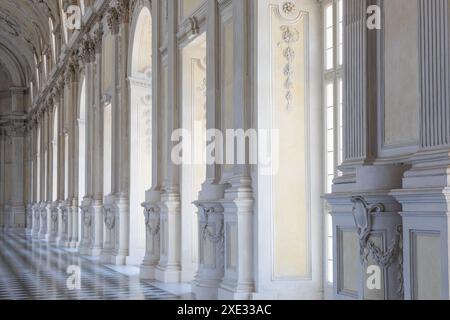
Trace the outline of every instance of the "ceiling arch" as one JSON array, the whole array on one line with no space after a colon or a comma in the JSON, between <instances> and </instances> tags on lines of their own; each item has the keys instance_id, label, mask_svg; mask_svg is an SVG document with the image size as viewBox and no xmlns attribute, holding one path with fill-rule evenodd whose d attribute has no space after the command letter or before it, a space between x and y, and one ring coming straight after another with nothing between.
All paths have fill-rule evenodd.
<instances>
[{"instance_id":1,"label":"ceiling arch","mask_svg":"<svg viewBox=\"0 0 450 320\"><path fill-rule=\"evenodd\" d=\"M50 45L51 39L48 19L51 18L55 26L60 26L59 5L57 1L51 0L0 0L0 61L8 70L12 77L15 77L14 82L19 82L22 86L30 75L32 70L35 70L34 59L34 55L39 57Z\"/></svg>"}]
</instances>

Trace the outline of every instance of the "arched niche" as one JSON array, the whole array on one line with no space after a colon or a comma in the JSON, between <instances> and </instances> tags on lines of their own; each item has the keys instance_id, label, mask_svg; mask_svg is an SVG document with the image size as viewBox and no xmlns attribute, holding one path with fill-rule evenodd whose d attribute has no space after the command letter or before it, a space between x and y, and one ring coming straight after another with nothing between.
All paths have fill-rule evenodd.
<instances>
[{"instance_id":1,"label":"arched niche","mask_svg":"<svg viewBox=\"0 0 450 320\"><path fill-rule=\"evenodd\" d=\"M141 204L145 201L145 194L152 186L152 123L153 119L152 100L152 19L149 3L144 1L137 6L133 14L131 34L129 69L130 113L130 206L130 256L127 263L134 264L140 264L145 254L146 240L146 231L145 220Z\"/></svg>"}]
</instances>

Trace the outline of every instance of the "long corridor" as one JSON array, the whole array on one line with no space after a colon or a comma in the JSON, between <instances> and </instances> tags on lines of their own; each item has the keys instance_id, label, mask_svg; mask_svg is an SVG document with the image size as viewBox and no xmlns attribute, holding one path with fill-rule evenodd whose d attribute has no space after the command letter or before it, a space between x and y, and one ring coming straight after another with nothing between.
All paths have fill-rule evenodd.
<instances>
[{"instance_id":1,"label":"long corridor","mask_svg":"<svg viewBox=\"0 0 450 320\"><path fill-rule=\"evenodd\" d=\"M37 300L145 300L178 299L182 296L163 290L148 282L140 280L138 275L126 275L100 263L96 260L92 260L81 256L77 253L54 247L45 242L32 239L23 231L13 230L0 230L0 300L26 300L30 299ZM80 281L76 282L77 270L80 271Z\"/></svg>"}]
</instances>

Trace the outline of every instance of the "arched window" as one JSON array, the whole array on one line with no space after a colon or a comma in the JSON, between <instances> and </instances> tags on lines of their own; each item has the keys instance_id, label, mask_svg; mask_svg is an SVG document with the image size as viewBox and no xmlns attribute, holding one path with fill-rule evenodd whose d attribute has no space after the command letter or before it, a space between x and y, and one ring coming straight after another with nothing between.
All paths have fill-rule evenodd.
<instances>
[{"instance_id":1,"label":"arched window","mask_svg":"<svg viewBox=\"0 0 450 320\"><path fill-rule=\"evenodd\" d=\"M147 8L143 8L140 13L136 22L132 48L130 95L131 138L130 153L130 226L132 226L130 241L130 262L136 264L140 263L145 253L145 247L146 227L141 205L145 200L145 192L151 188L152 184L152 72L152 59L151 55L152 49L151 25L152 21L150 12ZM139 82L142 85L134 85Z\"/></svg>"},{"instance_id":2,"label":"arched window","mask_svg":"<svg viewBox=\"0 0 450 320\"><path fill-rule=\"evenodd\" d=\"M206 166L205 159L206 147L205 143L206 139L206 67L206 35L204 32L182 49L182 123L181 127L192 133L190 139L190 148L183 149L184 164L181 166L182 170L181 177L182 183L181 187L182 193L181 210L184 216L182 223L182 235L183 251L187 252L182 257L182 270L192 271L196 269L199 255L206 264L210 262L208 259L214 256L211 252L210 246L202 244L199 248L198 244L198 209L192 202L199 200L199 193L206 178Z\"/></svg>"}]
</instances>

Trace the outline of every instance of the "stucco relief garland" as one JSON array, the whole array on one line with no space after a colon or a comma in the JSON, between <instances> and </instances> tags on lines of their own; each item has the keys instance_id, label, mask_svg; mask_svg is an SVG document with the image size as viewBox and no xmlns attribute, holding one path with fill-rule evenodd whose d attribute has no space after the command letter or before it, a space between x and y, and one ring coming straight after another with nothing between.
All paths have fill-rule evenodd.
<instances>
[{"instance_id":1,"label":"stucco relief garland","mask_svg":"<svg viewBox=\"0 0 450 320\"><path fill-rule=\"evenodd\" d=\"M369 205L365 199L359 195L351 199L354 205L352 212L358 232L360 249L360 259L362 264L367 264L369 255L373 259L376 264L382 268L386 268L390 266L397 260L398 279L400 284L397 292L401 295L403 292L403 256L402 252L403 234L402 225L396 226L395 234L388 248L385 252L374 243L370 238L372 231L372 214L377 213L384 212L385 208L382 204Z\"/></svg>"},{"instance_id":2,"label":"stucco relief garland","mask_svg":"<svg viewBox=\"0 0 450 320\"><path fill-rule=\"evenodd\" d=\"M207 240L214 244L218 245L221 254L220 256L222 259L224 254L225 248L225 237L224 222L220 221L219 227L215 234L210 225L209 220L210 215L216 213L215 207L207 207L203 205L198 205L199 213L202 217L203 222L201 223L200 230L202 239L205 241Z\"/></svg>"},{"instance_id":3,"label":"stucco relief garland","mask_svg":"<svg viewBox=\"0 0 450 320\"><path fill-rule=\"evenodd\" d=\"M287 110L291 112L293 105L292 107L294 95L293 91L294 83L293 77L294 75L294 67L293 63L295 56L295 51L292 46L294 43L298 42L300 38L298 30L296 28L284 25L280 27L282 34L282 41L278 42L278 47L283 50L283 55L286 60L286 64L283 69L283 73L286 79L284 83L284 86L286 90L285 98L287 103Z\"/></svg>"}]
</instances>

